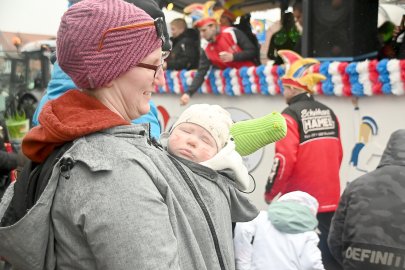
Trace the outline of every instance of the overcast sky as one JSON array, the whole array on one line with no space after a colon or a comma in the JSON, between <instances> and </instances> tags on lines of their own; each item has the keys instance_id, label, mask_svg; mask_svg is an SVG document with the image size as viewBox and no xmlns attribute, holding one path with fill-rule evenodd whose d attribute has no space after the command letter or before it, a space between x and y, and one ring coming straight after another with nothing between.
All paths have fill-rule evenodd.
<instances>
[{"instance_id":1,"label":"overcast sky","mask_svg":"<svg viewBox=\"0 0 405 270\"><path fill-rule=\"evenodd\" d=\"M0 0L0 29L1 31L30 33L56 35L57 30L59 25L60 19L67 7L68 0Z\"/></svg>"},{"instance_id":2,"label":"overcast sky","mask_svg":"<svg viewBox=\"0 0 405 270\"><path fill-rule=\"evenodd\" d=\"M67 10L68 0L0 0L0 31L15 32L52 35L56 36L57 30L63 13ZM182 15L174 12L165 12L166 16L166 21L168 22L177 17ZM265 15L264 18L268 18ZM275 16L271 16L272 19Z\"/></svg>"},{"instance_id":3,"label":"overcast sky","mask_svg":"<svg viewBox=\"0 0 405 270\"><path fill-rule=\"evenodd\" d=\"M56 35L60 20L63 14L67 9L68 0L0 0L0 31L29 33L40 34ZM168 23L174 18L180 16L180 14L170 14L166 13Z\"/></svg>"}]
</instances>

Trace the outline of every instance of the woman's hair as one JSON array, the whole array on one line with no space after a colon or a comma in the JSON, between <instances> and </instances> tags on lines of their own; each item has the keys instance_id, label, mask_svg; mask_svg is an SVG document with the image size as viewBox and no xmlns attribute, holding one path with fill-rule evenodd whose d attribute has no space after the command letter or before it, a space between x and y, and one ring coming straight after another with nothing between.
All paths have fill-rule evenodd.
<instances>
[{"instance_id":1,"label":"woman's hair","mask_svg":"<svg viewBox=\"0 0 405 270\"><path fill-rule=\"evenodd\" d=\"M303 11L302 2L303 1L297 0L293 5L293 10L297 10L301 12Z\"/></svg>"},{"instance_id":2,"label":"woman's hair","mask_svg":"<svg viewBox=\"0 0 405 270\"><path fill-rule=\"evenodd\" d=\"M289 12L287 12L283 14L282 21L283 28L287 29L288 30L296 27L295 25L295 21L293 13Z\"/></svg>"}]
</instances>

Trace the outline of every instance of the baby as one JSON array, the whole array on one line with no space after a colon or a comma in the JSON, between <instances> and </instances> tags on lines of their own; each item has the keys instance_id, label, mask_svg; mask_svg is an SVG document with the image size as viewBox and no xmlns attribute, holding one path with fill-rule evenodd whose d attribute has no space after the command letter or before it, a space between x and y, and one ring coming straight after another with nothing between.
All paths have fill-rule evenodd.
<instances>
[{"instance_id":1,"label":"baby","mask_svg":"<svg viewBox=\"0 0 405 270\"><path fill-rule=\"evenodd\" d=\"M283 138L286 133L286 126L284 118L278 113L273 113L258 119L243 121L234 124L231 118L230 113L218 105L200 104L195 104L186 109L180 116L173 126L169 134L162 134L162 138L167 138L167 150L171 154L203 165L217 171L221 170L230 169L235 175L235 182L238 188L243 191L247 190L249 186L249 177L247 169L243 163L241 155L249 154L267 144ZM252 125L257 128L255 133L251 135ZM235 145L235 141L241 150L237 151L239 149Z\"/></svg>"}]
</instances>

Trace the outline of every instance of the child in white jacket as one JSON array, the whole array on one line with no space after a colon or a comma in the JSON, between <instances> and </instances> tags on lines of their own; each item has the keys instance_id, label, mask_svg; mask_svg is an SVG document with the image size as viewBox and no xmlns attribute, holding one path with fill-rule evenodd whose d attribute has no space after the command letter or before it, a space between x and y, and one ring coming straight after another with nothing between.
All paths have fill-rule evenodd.
<instances>
[{"instance_id":1,"label":"child in white jacket","mask_svg":"<svg viewBox=\"0 0 405 270\"><path fill-rule=\"evenodd\" d=\"M259 215L253 221L242 223L237 223L235 230L234 245L237 270L324 270L321 257L321 253L318 247L319 238L315 230L317 226L316 214L318 209L318 203L316 199L307 193L299 191L294 191L281 196L278 200L270 204L267 211L261 211Z\"/></svg>"}]
</instances>

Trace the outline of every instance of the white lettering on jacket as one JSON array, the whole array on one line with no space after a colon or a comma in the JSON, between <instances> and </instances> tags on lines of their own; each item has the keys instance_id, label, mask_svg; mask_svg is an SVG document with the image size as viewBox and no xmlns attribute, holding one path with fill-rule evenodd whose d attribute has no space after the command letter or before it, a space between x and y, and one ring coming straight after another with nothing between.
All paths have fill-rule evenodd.
<instances>
[{"instance_id":1,"label":"white lettering on jacket","mask_svg":"<svg viewBox=\"0 0 405 270\"><path fill-rule=\"evenodd\" d=\"M393 266L398 267L405 268L405 258L403 255L399 255L392 252L367 249L364 249L356 247L355 248L349 247L345 253L345 258L356 261L365 262L378 265Z\"/></svg>"},{"instance_id":2,"label":"white lettering on jacket","mask_svg":"<svg viewBox=\"0 0 405 270\"><path fill-rule=\"evenodd\" d=\"M314 110L310 109L305 109L301 111L301 118L303 126L303 130L305 134L309 133L310 132L322 130L327 130L334 129L335 127L335 122L332 118L331 113L329 109L325 110L318 109Z\"/></svg>"}]
</instances>

